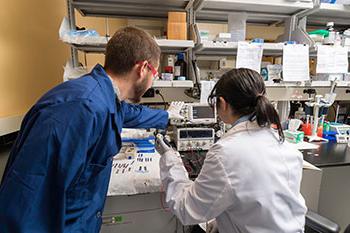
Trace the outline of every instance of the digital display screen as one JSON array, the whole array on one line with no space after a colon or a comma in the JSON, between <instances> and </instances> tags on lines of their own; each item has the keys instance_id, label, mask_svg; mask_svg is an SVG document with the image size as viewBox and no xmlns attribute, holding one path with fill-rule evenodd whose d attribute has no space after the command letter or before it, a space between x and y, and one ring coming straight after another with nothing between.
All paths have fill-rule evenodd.
<instances>
[{"instance_id":1,"label":"digital display screen","mask_svg":"<svg viewBox=\"0 0 350 233\"><path fill-rule=\"evenodd\" d=\"M180 133L180 138L212 138L213 136L213 131L211 130L181 130Z\"/></svg>"},{"instance_id":2,"label":"digital display screen","mask_svg":"<svg viewBox=\"0 0 350 233\"><path fill-rule=\"evenodd\" d=\"M214 118L215 118L214 110L209 106L194 106L193 105L192 110L193 119Z\"/></svg>"}]
</instances>

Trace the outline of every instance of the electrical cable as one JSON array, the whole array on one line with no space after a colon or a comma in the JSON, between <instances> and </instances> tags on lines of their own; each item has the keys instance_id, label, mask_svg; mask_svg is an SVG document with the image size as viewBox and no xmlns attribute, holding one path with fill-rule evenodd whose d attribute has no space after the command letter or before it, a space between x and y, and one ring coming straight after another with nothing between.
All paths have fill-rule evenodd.
<instances>
[{"instance_id":1,"label":"electrical cable","mask_svg":"<svg viewBox=\"0 0 350 233\"><path fill-rule=\"evenodd\" d=\"M201 74L198 73L198 69L197 62L198 61L194 60L192 62L192 68L194 72L195 80L195 84L196 84L199 91L199 92L201 91L200 82L200 77L197 77Z\"/></svg>"},{"instance_id":2,"label":"electrical cable","mask_svg":"<svg viewBox=\"0 0 350 233\"><path fill-rule=\"evenodd\" d=\"M164 108L165 111L166 109L167 103L165 101L164 97L160 92L158 89L156 91L155 89L155 94L156 94L160 96L163 102Z\"/></svg>"},{"instance_id":3,"label":"electrical cable","mask_svg":"<svg viewBox=\"0 0 350 233\"><path fill-rule=\"evenodd\" d=\"M331 106L334 112L334 122L336 118L336 113L337 111L335 105L337 103L335 103Z\"/></svg>"}]
</instances>

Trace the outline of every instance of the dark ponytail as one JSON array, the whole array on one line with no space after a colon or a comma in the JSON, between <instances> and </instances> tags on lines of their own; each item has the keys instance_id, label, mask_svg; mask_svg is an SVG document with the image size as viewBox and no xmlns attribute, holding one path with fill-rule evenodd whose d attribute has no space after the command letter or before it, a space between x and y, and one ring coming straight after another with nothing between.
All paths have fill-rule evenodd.
<instances>
[{"instance_id":1,"label":"dark ponytail","mask_svg":"<svg viewBox=\"0 0 350 233\"><path fill-rule=\"evenodd\" d=\"M265 85L262 77L255 71L249 69L242 68L238 69L232 69L223 75L216 84L208 98L209 104L213 105L215 97L223 97L230 105L235 114L244 115L251 115L250 120L252 121L256 119L257 123L260 127L270 127L273 125L277 130L282 143L284 140L284 136L279 117L277 112L265 95L266 91Z\"/></svg>"},{"instance_id":2,"label":"dark ponytail","mask_svg":"<svg viewBox=\"0 0 350 233\"><path fill-rule=\"evenodd\" d=\"M258 95L257 98L256 102L257 102L255 109L255 113L256 119L257 122L260 127L270 127L273 123L277 129L281 143L282 142L284 141L284 136L283 132L278 113L277 112L274 107L266 97L266 96L262 95Z\"/></svg>"}]
</instances>

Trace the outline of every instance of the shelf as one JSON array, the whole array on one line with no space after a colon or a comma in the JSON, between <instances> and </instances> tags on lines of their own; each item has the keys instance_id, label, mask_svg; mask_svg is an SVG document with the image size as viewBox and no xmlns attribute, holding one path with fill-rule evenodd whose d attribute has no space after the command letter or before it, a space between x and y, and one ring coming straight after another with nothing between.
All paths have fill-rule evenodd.
<instances>
[{"instance_id":1,"label":"shelf","mask_svg":"<svg viewBox=\"0 0 350 233\"><path fill-rule=\"evenodd\" d=\"M195 46L194 51L197 55L214 55L233 56L237 54L238 44L238 42L221 42L207 41L203 41L203 42ZM283 54L283 43L264 43L263 46L263 54L266 56L282 56ZM316 57L317 55L317 46L315 47L310 47L310 57ZM348 47L349 55L350 58L350 47Z\"/></svg>"},{"instance_id":2,"label":"shelf","mask_svg":"<svg viewBox=\"0 0 350 233\"><path fill-rule=\"evenodd\" d=\"M71 0L72 6L80 12L84 16L116 17L139 18L167 18L168 11L184 11L189 1L177 0Z\"/></svg>"},{"instance_id":3,"label":"shelf","mask_svg":"<svg viewBox=\"0 0 350 233\"><path fill-rule=\"evenodd\" d=\"M276 21L282 20L287 17L303 10L313 8L313 2L294 2L283 0L270 0L267 4L267 1L255 0L205 0L200 3L196 5L194 9L197 13L196 19L200 21L222 21L227 22L227 15L231 12L247 12L248 16L248 22L272 23Z\"/></svg>"},{"instance_id":4,"label":"shelf","mask_svg":"<svg viewBox=\"0 0 350 233\"><path fill-rule=\"evenodd\" d=\"M162 51L163 52L175 53L177 52L184 51L189 48L193 48L195 43L191 40L172 40L159 39L155 40L160 47ZM104 53L106 46L106 42L105 44L89 45L84 45L70 44L70 45L79 50L88 53Z\"/></svg>"},{"instance_id":5,"label":"shelf","mask_svg":"<svg viewBox=\"0 0 350 233\"><path fill-rule=\"evenodd\" d=\"M297 86L281 87L283 86L277 87L273 87L267 86L266 89L268 98L273 101L303 101L308 100L309 96L308 94L304 94L303 92L305 89L312 88L316 89L318 95L326 96L324 95L330 92L330 87L313 87ZM336 95L336 100L339 101L346 101L350 100L350 94L346 92L348 91L346 90L350 90L350 88L348 87L336 87L335 91Z\"/></svg>"},{"instance_id":6,"label":"shelf","mask_svg":"<svg viewBox=\"0 0 350 233\"><path fill-rule=\"evenodd\" d=\"M335 25L350 25L350 6L345 6L341 4L334 4L322 3L319 10L317 11L313 14L308 17L308 24L320 24L324 25L328 22L332 21L335 22Z\"/></svg>"},{"instance_id":7,"label":"shelf","mask_svg":"<svg viewBox=\"0 0 350 233\"><path fill-rule=\"evenodd\" d=\"M171 40L161 39L157 39L156 41L158 45L159 45L162 50L170 50L174 49L181 50L185 50L189 48L193 48L194 46L194 42L191 40Z\"/></svg>"},{"instance_id":8,"label":"shelf","mask_svg":"<svg viewBox=\"0 0 350 233\"><path fill-rule=\"evenodd\" d=\"M311 83L299 82L293 82L281 83L277 83L265 82L265 86L271 88L291 88L289 87L298 88L330 88L331 86L331 81L312 81ZM349 88L350 88L350 81L337 81L337 83L336 87Z\"/></svg>"},{"instance_id":9,"label":"shelf","mask_svg":"<svg viewBox=\"0 0 350 233\"><path fill-rule=\"evenodd\" d=\"M157 81L153 81L152 87L157 88L170 88L174 87L191 88L194 86L193 81L189 80L181 81L173 80L175 81L169 81L155 80Z\"/></svg>"},{"instance_id":10,"label":"shelf","mask_svg":"<svg viewBox=\"0 0 350 233\"><path fill-rule=\"evenodd\" d=\"M237 54L238 44L238 42L219 42L207 41L203 41L202 43L197 45L194 49L194 52L198 55L230 55L232 56ZM283 47L283 43L264 43L263 46L264 51L264 55L282 55Z\"/></svg>"},{"instance_id":11,"label":"shelf","mask_svg":"<svg viewBox=\"0 0 350 233\"><path fill-rule=\"evenodd\" d=\"M0 117L0 136L3 136L17 131L20 129L21 123L24 117L24 115L14 115L12 116Z\"/></svg>"},{"instance_id":12,"label":"shelf","mask_svg":"<svg viewBox=\"0 0 350 233\"><path fill-rule=\"evenodd\" d=\"M308 94L304 94L304 90L311 88L316 90L318 95L323 95L329 93L331 85L331 81L312 81L311 84L302 82L298 83L275 83L273 84L265 82L266 87L267 91L267 95L270 100L278 101L291 100L308 100L309 97ZM347 93L347 90L350 90L350 81L337 81L337 85L335 89L336 96L336 100L350 100L350 93Z\"/></svg>"},{"instance_id":13,"label":"shelf","mask_svg":"<svg viewBox=\"0 0 350 233\"><path fill-rule=\"evenodd\" d=\"M246 12L248 17L246 22L255 23L272 24L285 19L294 14L307 9L312 9L313 5L312 1L308 2L297 1L295 2L284 0L270 0L269 2L258 0L201 0L194 8L197 12L196 19L199 21L206 21L223 22L227 23L227 17L230 12ZM350 25L350 6L345 6L341 4L334 4L322 3L319 10L308 17L308 24L313 25L324 25L330 21L334 21L336 25Z\"/></svg>"}]
</instances>

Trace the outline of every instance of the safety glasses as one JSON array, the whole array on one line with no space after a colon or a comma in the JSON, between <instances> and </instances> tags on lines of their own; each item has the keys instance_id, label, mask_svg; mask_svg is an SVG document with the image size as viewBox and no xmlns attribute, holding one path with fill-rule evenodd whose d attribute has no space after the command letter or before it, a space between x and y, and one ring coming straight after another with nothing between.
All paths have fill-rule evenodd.
<instances>
[{"instance_id":1,"label":"safety glasses","mask_svg":"<svg viewBox=\"0 0 350 233\"><path fill-rule=\"evenodd\" d=\"M155 67L151 65L150 62L147 62L147 67L151 72L154 79L157 79L159 75L158 71L154 68ZM137 64L142 65L143 61L139 61L138 63L137 61Z\"/></svg>"},{"instance_id":2,"label":"safety glasses","mask_svg":"<svg viewBox=\"0 0 350 233\"><path fill-rule=\"evenodd\" d=\"M157 79L159 75L157 70L149 63L147 63L147 66L150 70L154 79Z\"/></svg>"},{"instance_id":3,"label":"safety glasses","mask_svg":"<svg viewBox=\"0 0 350 233\"><path fill-rule=\"evenodd\" d=\"M217 98L216 94L210 94L207 101L208 101L209 106L213 108L217 107L216 106L217 100Z\"/></svg>"}]
</instances>

